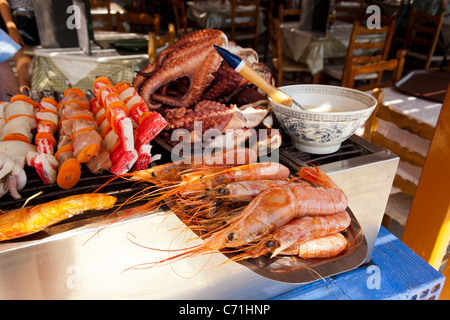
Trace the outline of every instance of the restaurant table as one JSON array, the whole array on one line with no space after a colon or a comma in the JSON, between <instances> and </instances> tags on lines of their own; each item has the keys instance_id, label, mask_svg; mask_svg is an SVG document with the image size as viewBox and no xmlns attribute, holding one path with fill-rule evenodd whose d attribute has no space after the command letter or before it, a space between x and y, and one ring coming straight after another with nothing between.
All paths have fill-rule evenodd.
<instances>
[{"instance_id":1,"label":"restaurant table","mask_svg":"<svg viewBox=\"0 0 450 320\"><path fill-rule=\"evenodd\" d=\"M282 39L283 54L293 60L307 65L312 74L316 74L324 69L325 60L333 58L345 58L351 34L353 28L353 24L341 21L336 21L333 27L324 32L312 31L308 31L299 29L299 21L285 22L280 24ZM376 35L364 35L358 37L359 41L369 41L380 36Z\"/></svg>"},{"instance_id":2,"label":"restaurant table","mask_svg":"<svg viewBox=\"0 0 450 320\"><path fill-rule=\"evenodd\" d=\"M285 22L280 24L282 39L283 54L293 60L307 65L312 74L322 71L324 67L324 60L330 58L345 58L347 51L347 47L352 28L352 24L336 21L334 28L330 30L325 34L320 32L300 30L298 21L293 22Z\"/></svg>"},{"instance_id":3,"label":"restaurant table","mask_svg":"<svg viewBox=\"0 0 450 320\"><path fill-rule=\"evenodd\" d=\"M298 288L271 298L275 300L301 300L305 299L316 300L395 300L399 299L406 300L430 300L438 299L444 284L445 277L433 268L386 229L381 226L374 248L371 262L353 270L304 285Z\"/></svg>"},{"instance_id":4,"label":"restaurant table","mask_svg":"<svg viewBox=\"0 0 450 320\"><path fill-rule=\"evenodd\" d=\"M222 30L231 28L231 3L229 0L223 1L216 0L214 1L187 1L187 13L186 11L187 18L193 21L203 28L210 29L220 29ZM260 34L265 31L264 20L264 14L261 9L258 29L258 33ZM247 11L252 10L251 6L244 6L238 5L236 11ZM243 22L247 22L251 21L252 17L238 17L236 21Z\"/></svg>"}]
</instances>

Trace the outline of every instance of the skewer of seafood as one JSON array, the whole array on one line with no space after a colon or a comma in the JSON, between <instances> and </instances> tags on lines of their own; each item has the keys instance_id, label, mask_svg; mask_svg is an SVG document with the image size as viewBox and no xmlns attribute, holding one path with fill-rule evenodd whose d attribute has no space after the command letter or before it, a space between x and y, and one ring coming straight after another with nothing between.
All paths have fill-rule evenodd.
<instances>
[{"instance_id":1,"label":"skewer of seafood","mask_svg":"<svg viewBox=\"0 0 450 320\"><path fill-rule=\"evenodd\" d=\"M93 103L93 109L95 109L95 116L99 125L102 129L102 135L108 140L108 144L111 149L111 157L114 163L111 171L116 174L123 174L127 172L134 166L134 170L138 170L147 168L151 158L149 142L166 126L166 122L159 113L150 111L136 91L128 84L123 82L113 86L107 77L98 77L94 82L93 88L96 99Z\"/></svg>"},{"instance_id":2,"label":"skewer of seafood","mask_svg":"<svg viewBox=\"0 0 450 320\"><path fill-rule=\"evenodd\" d=\"M56 183L57 171L59 164L54 155L54 151L56 144L56 140L54 136L59 122L57 112L57 103L54 99L47 97L43 98L39 104L39 108L35 115L37 123L37 133L35 137L35 144L37 148L37 152L29 152L27 155L27 164L34 168L45 185Z\"/></svg>"},{"instance_id":3,"label":"skewer of seafood","mask_svg":"<svg viewBox=\"0 0 450 320\"><path fill-rule=\"evenodd\" d=\"M138 157L132 169L136 171L148 168L151 158L151 147L150 142L166 127L167 122L158 112L149 110L142 97L137 93L136 89L126 82L122 82L115 85L121 101L126 104L135 129L135 149L138 153Z\"/></svg>"},{"instance_id":4,"label":"skewer of seafood","mask_svg":"<svg viewBox=\"0 0 450 320\"><path fill-rule=\"evenodd\" d=\"M86 96L80 89L74 88L70 88L65 91L63 100L61 102L61 106L58 111L61 121L60 128L60 132L69 137L72 142L74 155L80 163L85 163L92 159L100 148L101 137L96 130L96 124L93 115L89 109L89 102Z\"/></svg>"},{"instance_id":5,"label":"skewer of seafood","mask_svg":"<svg viewBox=\"0 0 450 320\"><path fill-rule=\"evenodd\" d=\"M27 181L27 177L24 170L26 155L31 151L36 151L36 147L31 144L33 137L33 133L37 125L35 118L35 104L33 100L23 95L17 95L12 97L10 103L3 103L1 106L3 113L4 124L0 131L0 197L8 193L15 199L22 198L18 191L24 188Z\"/></svg>"},{"instance_id":6,"label":"skewer of seafood","mask_svg":"<svg viewBox=\"0 0 450 320\"><path fill-rule=\"evenodd\" d=\"M11 103L9 102L0 102L0 133L6 121L4 111L8 105Z\"/></svg>"}]
</instances>

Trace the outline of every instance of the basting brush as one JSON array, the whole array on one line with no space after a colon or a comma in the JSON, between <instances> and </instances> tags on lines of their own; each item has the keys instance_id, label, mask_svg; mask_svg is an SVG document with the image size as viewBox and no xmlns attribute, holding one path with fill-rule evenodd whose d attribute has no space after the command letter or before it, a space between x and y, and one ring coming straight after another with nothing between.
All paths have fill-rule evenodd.
<instances>
[{"instance_id":1,"label":"basting brush","mask_svg":"<svg viewBox=\"0 0 450 320\"><path fill-rule=\"evenodd\" d=\"M232 68L242 76L259 88L266 92L270 98L276 102L286 106L291 107L293 103L303 110L307 110L303 106L285 93L277 88L271 85L252 68L242 59L236 55L232 53L226 49L216 45L214 47L222 57L229 65Z\"/></svg>"}]
</instances>

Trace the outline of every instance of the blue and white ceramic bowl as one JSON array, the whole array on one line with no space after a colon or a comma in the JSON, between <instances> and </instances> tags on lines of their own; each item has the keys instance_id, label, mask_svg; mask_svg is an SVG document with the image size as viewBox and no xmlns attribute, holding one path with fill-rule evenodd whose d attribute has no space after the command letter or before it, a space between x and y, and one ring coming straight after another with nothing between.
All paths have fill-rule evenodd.
<instances>
[{"instance_id":1,"label":"blue and white ceramic bowl","mask_svg":"<svg viewBox=\"0 0 450 320\"><path fill-rule=\"evenodd\" d=\"M340 147L341 143L355 133L355 131L363 125L376 107L377 100L371 95L358 90L343 87L326 85L292 85L279 88L309 110L305 111L295 107L287 107L273 101L270 103L273 113L282 127L290 137L294 147L302 151L315 154L328 154L337 151Z\"/></svg>"}]
</instances>

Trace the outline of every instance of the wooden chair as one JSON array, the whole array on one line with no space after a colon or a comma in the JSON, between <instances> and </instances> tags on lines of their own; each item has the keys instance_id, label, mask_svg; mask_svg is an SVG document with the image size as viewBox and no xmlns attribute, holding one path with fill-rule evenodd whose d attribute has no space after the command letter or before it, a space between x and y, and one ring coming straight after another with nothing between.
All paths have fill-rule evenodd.
<instances>
[{"instance_id":1,"label":"wooden chair","mask_svg":"<svg viewBox=\"0 0 450 320\"><path fill-rule=\"evenodd\" d=\"M443 22L444 13L435 16L423 13L417 12L415 8L412 8L411 10L405 37L403 44L403 49L407 50L407 55L415 59L422 61L420 68L429 69L432 62L442 62L445 56L439 55L435 56L434 54L438 43L439 36Z\"/></svg>"},{"instance_id":2,"label":"wooden chair","mask_svg":"<svg viewBox=\"0 0 450 320\"><path fill-rule=\"evenodd\" d=\"M450 138L450 127L447 125L450 118L450 94L447 94L442 107L440 114L428 152L427 157L420 179L405 228L402 235L401 240L405 244L437 270L443 268L442 272L447 279L441 293L440 299L450 299L450 284L448 280L450 276L450 264L448 261L445 268L442 262L448 247L450 238L450 199L448 192L450 185L450 147L448 142Z\"/></svg>"},{"instance_id":3,"label":"wooden chair","mask_svg":"<svg viewBox=\"0 0 450 320\"><path fill-rule=\"evenodd\" d=\"M164 46L172 44L175 40L176 36L176 33L174 24L170 23L168 26L168 31L166 34L162 35L156 35L155 32L149 32L148 37L148 47L149 63L153 63L155 61L158 54L158 48L164 47Z\"/></svg>"},{"instance_id":4,"label":"wooden chair","mask_svg":"<svg viewBox=\"0 0 450 320\"><path fill-rule=\"evenodd\" d=\"M154 31L156 35L160 35L160 27L161 23L159 14L152 15L144 13L129 12L125 14L116 14L116 19L117 31L125 32L125 30L122 23L128 23L132 32L137 33L147 33L149 28L150 28Z\"/></svg>"},{"instance_id":5,"label":"wooden chair","mask_svg":"<svg viewBox=\"0 0 450 320\"><path fill-rule=\"evenodd\" d=\"M306 65L298 63L287 58L283 55L281 39L282 39L279 21L280 20L273 18L270 14L268 18L269 24L269 33L271 42L272 52L272 64L273 68L276 72L277 86L283 86L283 75L286 73L300 73L305 72L310 73L309 69Z\"/></svg>"},{"instance_id":6,"label":"wooden chair","mask_svg":"<svg viewBox=\"0 0 450 320\"><path fill-rule=\"evenodd\" d=\"M335 0L334 10L335 14L335 20L351 22L357 21L360 22L364 16L364 0Z\"/></svg>"},{"instance_id":7,"label":"wooden chair","mask_svg":"<svg viewBox=\"0 0 450 320\"><path fill-rule=\"evenodd\" d=\"M287 8L283 5L281 3L278 8L278 19L280 23L284 22L286 17L289 17L289 20L299 21L300 20L301 12L301 8Z\"/></svg>"},{"instance_id":8,"label":"wooden chair","mask_svg":"<svg viewBox=\"0 0 450 320\"><path fill-rule=\"evenodd\" d=\"M401 79L406 52L403 50L399 50L395 59L387 60L389 61L383 60L365 64L358 64L358 58L353 58L350 72L346 73L346 77L343 79L342 84L345 87L354 88L355 79L364 75L378 74L377 82L373 81L366 85L358 86L359 91L392 86ZM391 74L390 80L385 81L383 79L383 73L390 70Z\"/></svg>"},{"instance_id":9,"label":"wooden chair","mask_svg":"<svg viewBox=\"0 0 450 320\"><path fill-rule=\"evenodd\" d=\"M128 12L133 12L140 13L145 12L145 5L144 0L129 0L129 8Z\"/></svg>"},{"instance_id":10,"label":"wooden chair","mask_svg":"<svg viewBox=\"0 0 450 320\"><path fill-rule=\"evenodd\" d=\"M107 12L106 14L96 15L91 15L92 21L98 21L102 23L102 26L95 27L94 29L99 30L112 31L114 30L113 19L111 12L111 9L110 0L90 0L90 8L93 9L102 8L106 8Z\"/></svg>"},{"instance_id":11,"label":"wooden chair","mask_svg":"<svg viewBox=\"0 0 450 320\"><path fill-rule=\"evenodd\" d=\"M172 3L174 12L176 28L177 36L180 37L188 33L188 22L186 14L185 4L183 0L172 0Z\"/></svg>"},{"instance_id":12,"label":"wooden chair","mask_svg":"<svg viewBox=\"0 0 450 320\"><path fill-rule=\"evenodd\" d=\"M380 119L402 130L405 130L426 140L432 140L435 130L433 126L410 117L402 113L397 112L390 107L383 104L384 93L379 89L374 89L373 96L377 98L378 102L377 106L365 125L364 138L385 149L389 150L398 156L400 160L413 166L422 169L425 164L425 157L417 152L411 150L406 146L401 145L397 142L377 131L378 125ZM393 187L398 189L402 192L391 194L385 212L385 216L383 220L383 226L388 227L392 219L396 220L399 224L405 226L409 213L417 188L417 183L404 178L397 173L394 178Z\"/></svg>"},{"instance_id":13,"label":"wooden chair","mask_svg":"<svg viewBox=\"0 0 450 320\"><path fill-rule=\"evenodd\" d=\"M253 39L253 49L257 50L258 46L258 41L259 31L258 29L260 17L260 0L232 0L231 13L231 21L230 40L237 42L244 40L249 40ZM254 10L247 10L243 11L239 10L239 6L252 6ZM247 20L247 18L250 18L250 21L244 22L240 22L239 20L243 19Z\"/></svg>"},{"instance_id":14,"label":"wooden chair","mask_svg":"<svg viewBox=\"0 0 450 320\"><path fill-rule=\"evenodd\" d=\"M346 80L351 69L354 64L364 64L387 60L387 58L395 29L395 21L393 21L388 25L373 29L361 26L359 21L354 21L346 56L343 64L331 64L324 67L323 73L343 83ZM379 81L380 77L380 71L367 74L360 73L362 74L357 75L355 80L375 81Z\"/></svg>"}]
</instances>

